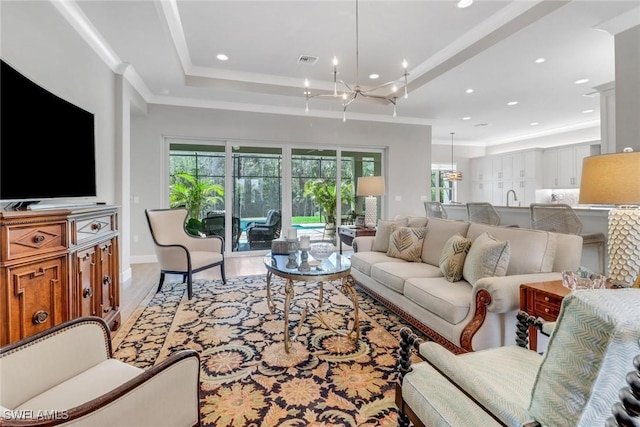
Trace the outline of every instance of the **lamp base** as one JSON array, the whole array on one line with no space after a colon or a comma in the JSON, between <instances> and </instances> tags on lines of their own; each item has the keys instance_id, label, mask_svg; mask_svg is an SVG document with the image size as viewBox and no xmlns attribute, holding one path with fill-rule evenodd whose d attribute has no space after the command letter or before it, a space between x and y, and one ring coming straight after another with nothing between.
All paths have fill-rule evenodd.
<instances>
[{"instance_id":1,"label":"lamp base","mask_svg":"<svg viewBox=\"0 0 640 427\"><path fill-rule=\"evenodd\" d=\"M375 228L377 224L377 198L374 196L367 196L365 200L365 228Z\"/></svg>"},{"instance_id":2,"label":"lamp base","mask_svg":"<svg viewBox=\"0 0 640 427\"><path fill-rule=\"evenodd\" d=\"M614 282L622 285L628 287L632 286L638 279L640 268L640 224L640 209L637 207L623 207L610 210L608 216L608 275Z\"/></svg>"}]
</instances>

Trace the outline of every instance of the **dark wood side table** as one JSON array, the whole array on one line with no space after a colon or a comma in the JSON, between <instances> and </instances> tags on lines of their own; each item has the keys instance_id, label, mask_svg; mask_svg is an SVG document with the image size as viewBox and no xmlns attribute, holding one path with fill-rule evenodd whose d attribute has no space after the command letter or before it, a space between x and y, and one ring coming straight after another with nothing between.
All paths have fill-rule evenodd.
<instances>
[{"instance_id":1,"label":"dark wood side table","mask_svg":"<svg viewBox=\"0 0 640 427\"><path fill-rule=\"evenodd\" d=\"M559 314L563 298L572 291L564 286L560 279L555 281L551 281L522 284L520 287L520 310L524 311L533 316L542 318L546 321L556 321ZM529 327L529 348L535 352L537 349L537 329L534 327Z\"/></svg>"},{"instance_id":2,"label":"dark wood side table","mask_svg":"<svg viewBox=\"0 0 640 427\"><path fill-rule=\"evenodd\" d=\"M342 245L343 243L351 246L354 238L361 236L376 236L376 229L371 229L363 227L351 226L338 226L338 232L340 240L340 245L339 252L342 256Z\"/></svg>"}]
</instances>

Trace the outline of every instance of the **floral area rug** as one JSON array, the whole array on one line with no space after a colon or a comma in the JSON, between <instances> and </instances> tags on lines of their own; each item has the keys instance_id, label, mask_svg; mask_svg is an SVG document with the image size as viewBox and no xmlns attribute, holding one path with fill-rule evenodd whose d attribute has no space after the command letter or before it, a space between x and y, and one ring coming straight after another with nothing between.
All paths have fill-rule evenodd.
<instances>
[{"instance_id":1,"label":"floral area rug","mask_svg":"<svg viewBox=\"0 0 640 427\"><path fill-rule=\"evenodd\" d=\"M201 411L203 426L396 426L396 408L394 400L399 331L406 323L359 290L361 338L356 342L328 330L316 317L307 316L289 354L284 351L284 280L274 276L272 280L272 293L277 309L271 315L266 302L266 276L249 276L228 279L225 286L221 281L197 282L193 283L193 299L187 300L185 283L166 283L160 293L152 292L115 336L113 341L114 357L141 368L147 368L161 361L173 352L186 348L198 350L201 361ZM324 283L325 321L345 330L352 322L352 304L340 290L340 281ZM306 302L317 302L319 287L316 283L296 282L294 302L289 318L292 334L296 331L301 309Z\"/></svg>"}]
</instances>

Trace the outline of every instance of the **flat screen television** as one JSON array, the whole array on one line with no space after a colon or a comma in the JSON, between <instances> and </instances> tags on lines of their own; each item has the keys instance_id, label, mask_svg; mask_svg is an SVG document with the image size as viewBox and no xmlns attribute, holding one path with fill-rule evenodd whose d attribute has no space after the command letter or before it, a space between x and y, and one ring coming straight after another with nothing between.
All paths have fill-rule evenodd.
<instances>
[{"instance_id":1,"label":"flat screen television","mask_svg":"<svg viewBox=\"0 0 640 427\"><path fill-rule=\"evenodd\" d=\"M87 111L55 95L27 78L2 59L0 73L0 202L38 202L42 200L87 198L96 196L96 173L94 115Z\"/></svg>"}]
</instances>

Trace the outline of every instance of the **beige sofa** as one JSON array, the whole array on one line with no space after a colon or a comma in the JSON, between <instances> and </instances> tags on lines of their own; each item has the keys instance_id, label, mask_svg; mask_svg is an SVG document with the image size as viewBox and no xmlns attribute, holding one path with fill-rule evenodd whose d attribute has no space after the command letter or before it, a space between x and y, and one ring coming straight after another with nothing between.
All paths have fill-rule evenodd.
<instances>
[{"instance_id":1,"label":"beige sofa","mask_svg":"<svg viewBox=\"0 0 640 427\"><path fill-rule=\"evenodd\" d=\"M379 224L377 236L363 236L353 239L354 253L351 258L352 275L361 288L405 319L431 339L457 353L501 346L515 342L516 314L519 308L519 288L520 284L561 279L562 270L574 270L579 267L582 250L582 237L514 227L503 227L426 217L398 217L396 227L427 228L418 262L411 262L387 254L387 249L382 247L390 232ZM477 238L483 234L482 242L487 239L485 233L499 242L508 242L508 264L499 276L483 277L471 283L464 279L452 282L446 279L440 266L442 252L450 238L458 233L471 240L470 256Z\"/></svg>"}]
</instances>

